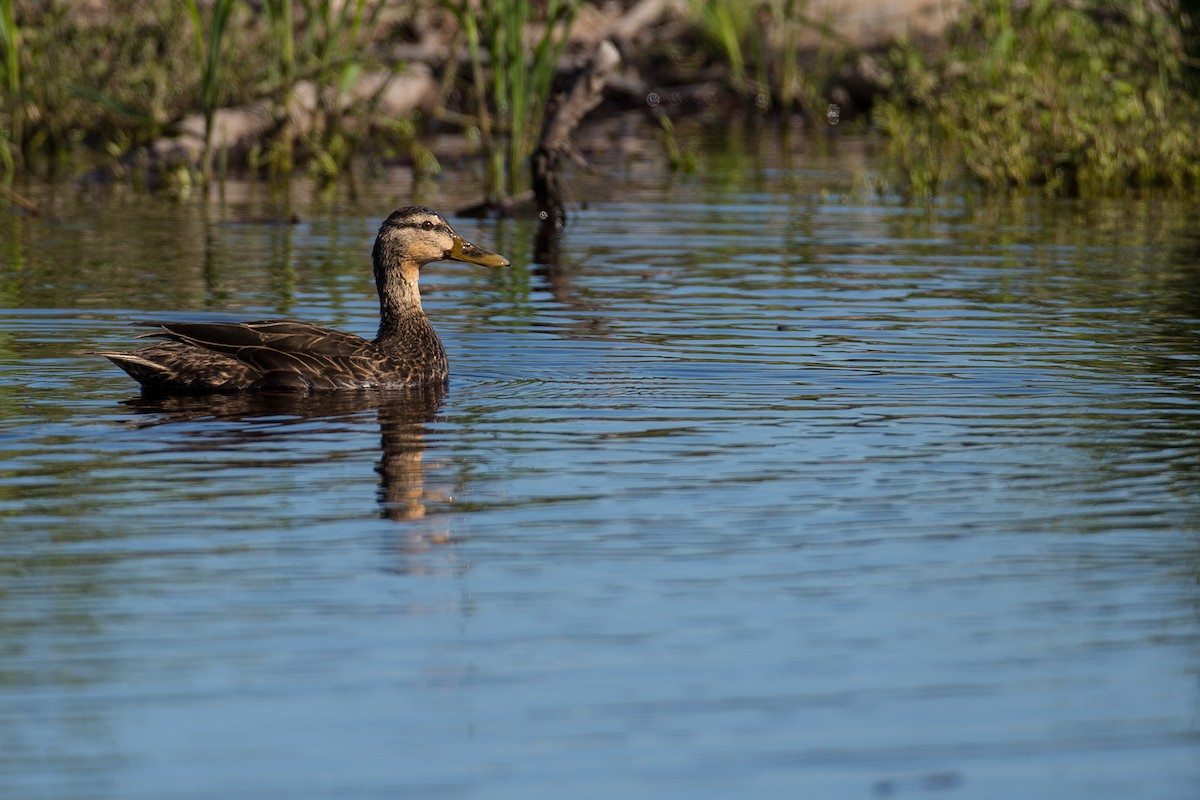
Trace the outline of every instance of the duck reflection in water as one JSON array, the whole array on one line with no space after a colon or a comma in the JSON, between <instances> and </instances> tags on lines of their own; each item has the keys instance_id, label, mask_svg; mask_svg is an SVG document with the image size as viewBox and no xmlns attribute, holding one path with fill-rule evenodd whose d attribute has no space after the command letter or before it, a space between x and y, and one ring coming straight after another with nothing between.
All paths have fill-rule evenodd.
<instances>
[{"instance_id":1,"label":"duck reflection in water","mask_svg":"<svg viewBox=\"0 0 1200 800\"><path fill-rule=\"evenodd\" d=\"M378 466L382 516L395 521L421 520L428 516L431 494L425 481L424 448L425 425L434 418L442 401L449 372L445 350L422 306L418 280L423 266L437 261L452 260L496 268L510 265L505 257L473 245L453 230L443 216L424 206L408 206L393 211L381 225L371 254L380 308L379 334L372 340L298 320L268 320L249 322L148 322L145 337L161 341L134 351L98 351L142 384L143 397L129 404L163 422L217 419L250 423L268 418L276 427L249 425L236 428L245 437L260 438L264 431L276 432L282 418L302 421L347 419L376 408L383 450ZM450 537L445 530L415 541L445 541Z\"/></svg>"},{"instance_id":2,"label":"duck reflection in water","mask_svg":"<svg viewBox=\"0 0 1200 800\"><path fill-rule=\"evenodd\" d=\"M380 432L380 456L375 468L379 476L378 499L380 516L398 523L428 522L410 527L397 547L410 554L452 540L447 520L430 511L451 501L449 491L430 487L424 459L428 424L435 421L446 394L445 383L430 386L372 391L305 394L291 392L190 395L167 395L145 394L124 403L145 417L134 424L141 426L193 423L188 433L204 439L206 451L212 449L213 440L228 439L234 444L257 443L303 429L310 434L315 424L319 431L338 429L346 423L357 425L374 409ZM205 423L238 423L234 426L208 427Z\"/></svg>"}]
</instances>

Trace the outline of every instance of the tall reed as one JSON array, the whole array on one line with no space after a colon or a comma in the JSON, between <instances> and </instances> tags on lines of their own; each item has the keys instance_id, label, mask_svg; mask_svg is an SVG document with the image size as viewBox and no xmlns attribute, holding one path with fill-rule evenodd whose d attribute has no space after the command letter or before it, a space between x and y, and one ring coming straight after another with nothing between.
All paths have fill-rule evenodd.
<instances>
[{"instance_id":1,"label":"tall reed","mask_svg":"<svg viewBox=\"0 0 1200 800\"><path fill-rule=\"evenodd\" d=\"M317 126L304 141L310 157L310 167L319 179L332 179L345 170L367 128L366 124L376 105L377 95L357 103L355 115L346 115L347 95L367 67L375 63L367 46L380 11L387 4L363 0L305 0L306 34L301 43L306 72L322 90L318 96Z\"/></svg>"},{"instance_id":2,"label":"tall reed","mask_svg":"<svg viewBox=\"0 0 1200 800\"><path fill-rule=\"evenodd\" d=\"M201 66L201 79L200 86L202 110L205 122L202 161L202 174L205 185L211 183L213 159L212 138L215 115L222 99L223 79L226 68L224 61L225 41L229 28L229 20L235 0L213 0L211 14L206 37L204 32L198 0L187 0L189 14L193 25L195 50L198 62Z\"/></svg>"},{"instance_id":3,"label":"tall reed","mask_svg":"<svg viewBox=\"0 0 1200 800\"><path fill-rule=\"evenodd\" d=\"M693 0L692 5L693 11L699 18L702 30L717 44L724 53L731 70L731 84L739 91L747 90L746 61L741 43L747 36L751 27L750 18L750 4L733 2L726 0Z\"/></svg>"},{"instance_id":4,"label":"tall reed","mask_svg":"<svg viewBox=\"0 0 1200 800\"><path fill-rule=\"evenodd\" d=\"M443 0L443 4L456 16L467 41L481 132L487 163L485 186L488 201L494 203L519 192L523 184L524 165L535 144L560 59L578 10L578 3L573 0L546 0L540 13L531 0ZM527 44L527 38L536 35L532 49ZM533 33L540 24L540 34Z\"/></svg>"},{"instance_id":5,"label":"tall reed","mask_svg":"<svg viewBox=\"0 0 1200 800\"><path fill-rule=\"evenodd\" d=\"M3 49L3 77L4 103L0 105L0 110L7 106L8 125L7 130L0 126L0 160L6 175L13 175L23 136L22 125L20 57L21 33L16 23L13 0L0 0L0 45ZM1 126L4 119L0 118Z\"/></svg>"},{"instance_id":6,"label":"tall reed","mask_svg":"<svg viewBox=\"0 0 1200 800\"><path fill-rule=\"evenodd\" d=\"M829 24L810 13L808 0L764 0L758 3L750 3L743 0L691 0L691 11L699 21L701 29L723 54L730 67L730 84L734 90L751 96L760 110L773 108L786 112L797 106L812 118L825 104L820 101L820 96L842 57L853 49ZM807 59L807 76L801 64L802 43L815 45L816 57Z\"/></svg>"},{"instance_id":7,"label":"tall reed","mask_svg":"<svg viewBox=\"0 0 1200 800\"><path fill-rule=\"evenodd\" d=\"M292 102L296 74L295 37L292 0L264 0L263 7L267 17L270 30L270 38L274 53L274 67L279 88L282 122L279 135L278 158L272 160L272 167L286 173L290 171L292 164L292 126L291 122Z\"/></svg>"},{"instance_id":8,"label":"tall reed","mask_svg":"<svg viewBox=\"0 0 1200 800\"><path fill-rule=\"evenodd\" d=\"M264 0L273 55L272 78L281 99L283 124L267 151L266 164L275 173L289 173L294 165L293 144L297 141L306 151L311 169L319 179L331 179L342 173L367 125L353 126L355 119L364 120L372 113L375 98L354 102L355 115L348 115L347 93L356 83L365 68L375 63L368 46L374 25L384 4L358 0ZM297 135L291 124L296 84L301 76L317 87L312 125L307 132Z\"/></svg>"}]
</instances>

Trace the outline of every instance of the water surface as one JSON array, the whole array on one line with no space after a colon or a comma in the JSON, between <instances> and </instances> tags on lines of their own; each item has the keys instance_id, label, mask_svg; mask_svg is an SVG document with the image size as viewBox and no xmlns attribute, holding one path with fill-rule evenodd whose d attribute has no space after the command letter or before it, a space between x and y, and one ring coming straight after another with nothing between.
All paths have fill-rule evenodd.
<instances>
[{"instance_id":1,"label":"water surface","mask_svg":"<svg viewBox=\"0 0 1200 800\"><path fill-rule=\"evenodd\" d=\"M918 204L873 188L887 170L867 143L717 143L694 175L671 175L653 158L610 156L603 174L572 183L584 206L552 250L525 223L452 220L467 237L514 260L505 272L446 263L425 269L425 304L449 351L454 378L446 394L143 400L123 373L86 350L133 346L133 319L299 317L370 335L377 317L367 258L378 221L415 194L403 175L382 175L355 198L298 199L294 226L266 193L178 203L102 189L45 189L46 216L4 218L0 286L0 795L27 798L933 796L1192 799L1200 788L1200 241L1189 204L1150 199L1081 202L954 195ZM417 190L416 199L447 210L474 200L469 175Z\"/></svg>"}]
</instances>

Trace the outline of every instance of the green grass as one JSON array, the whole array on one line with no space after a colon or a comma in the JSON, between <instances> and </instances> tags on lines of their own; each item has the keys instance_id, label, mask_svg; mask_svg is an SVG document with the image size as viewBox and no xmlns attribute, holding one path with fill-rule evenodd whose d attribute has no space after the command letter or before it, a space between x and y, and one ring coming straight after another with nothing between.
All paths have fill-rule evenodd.
<instances>
[{"instance_id":1,"label":"green grass","mask_svg":"<svg viewBox=\"0 0 1200 800\"><path fill-rule=\"evenodd\" d=\"M203 113L208 144L196 179L212 179L225 154L214 152L212 127L218 108L275 100L280 126L259 145L258 161L273 176L285 175L302 160L323 176L337 176L367 135L371 101L358 103L346 114L345 90L363 70L385 68L373 48L378 32L372 24L382 4L359 0L264 0L260 10L246 0L107 0L104 13L91 13L69 0L48 0L38 3L0 0L0 171L80 171L107 165L124 172L117 162L134 149L173 132L176 123L191 113ZM287 126L295 85L301 80L310 80L325 90L314 130L294 148L295 132ZM162 165L173 175L178 165Z\"/></svg>"},{"instance_id":2,"label":"green grass","mask_svg":"<svg viewBox=\"0 0 1200 800\"><path fill-rule=\"evenodd\" d=\"M263 9L268 21L272 51L274 55L272 80L276 83L280 106L281 127L276 146L267 162L272 171L285 174L290 173L294 161L292 128L290 120L296 76L296 57L293 0L264 0Z\"/></svg>"},{"instance_id":3,"label":"green grass","mask_svg":"<svg viewBox=\"0 0 1200 800\"><path fill-rule=\"evenodd\" d=\"M812 120L820 119L827 102L824 97L836 71L852 52L852 48L824 21L810 13L808 0L763 0L756 2L741 0L690 0L689 9L696 24L712 48L721 54L729 67L731 88L750 99L760 111L775 109L785 114L797 108Z\"/></svg>"},{"instance_id":4,"label":"green grass","mask_svg":"<svg viewBox=\"0 0 1200 800\"><path fill-rule=\"evenodd\" d=\"M198 0L187 0L187 7L193 28L196 59L200 67L200 98L204 119L204 147L202 159L201 172L205 184L211 184L213 163L212 138L214 117L223 100L223 82L227 68L226 63L227 37L230 16L234 6L234 0L213 0L207 26L202 21Z\"/></svg>"},{"instance_id":5,"label":"green grass","mask_svg":"<svg viewBox=\"0 0 1200 800\"><path fill-rule=\"evenodd\" d=\"M343 174L369 132L369 121L377 100L370 98L353 109L353 113L346 113L347 95L365 70L385 68L384 63L374 55L371 45L382 3L370 3L365 0L303 0L303 16L307 20L297 53L298 68L303 75L325 90L318 95L318 106L314 128L300 140L311 174L321 181L331 181Z\"/></svg>"},{"instance_id":6,"label":"green grass","mask_svg":"<svg viewBox=\"0 0 1200 800\"><path fill-rule=\"evenodd\" d=\"M914 193L929 194L961 174L993 187L1038 187L1053 194L1078 195L1110 194L1143 187L1194 189L1200 185L1200 100L1195 91L1194 60L1188 56L1178 19L1153 10L1150 3L1058 3L1040 0L1021 6L998 0L973 3L950 34L948 50L937 58L925 58L913 45L899 45L889 54L889 93L875 108L876 125L889 136L903 182Z\"/></svg>"},{"instance_id":7,"label":"green grass","mask_svg":"<svg viewBox=\"0 0 1200 800\"><path fill-rule=\"evenodd\" d=\"M14 9L14 0L0 0L0 47L3 57L1 63L3 68L2 81L8 123L6 128L0 128L0 166L7 177L13 175L16 169L19 144L22 140L23 114L21 92L21 76L20 65L21 33L17 25Z\"/></svg>"},{"instance_id":8,"label":"green grass","mask_svg":"<svg viewBox=\"0 0 1200 800\"><path fill-rule=\"evenodd\" d=\"M526 180L524 165L535 145L560 58L578 9L578 3L567 0L549 0L536 4L528 0L496 0L479 4L466 0L444 0L444 4L456 17L466 40L471 61L471 76L479 127L487 164L485 192L488 202L494 203L520 192ZM526 34L541 28L532 49L526 45Z\"/></svg>"}]
</instances>

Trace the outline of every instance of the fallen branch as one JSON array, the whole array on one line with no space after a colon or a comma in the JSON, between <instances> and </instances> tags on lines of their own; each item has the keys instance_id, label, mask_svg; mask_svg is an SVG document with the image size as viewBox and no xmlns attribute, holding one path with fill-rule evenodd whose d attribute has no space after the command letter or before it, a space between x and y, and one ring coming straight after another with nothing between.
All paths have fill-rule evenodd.
<instances>
[{"instance_id":1,"label":"fallen branch","mask_svg":"<svg viewBox=\"0 0 1200 800\"><path fill-rule=\"evenodd\" d=\"M537 147L531 158L532 185L540 218L556 229L562 229L566 221L562 187L558 177L558 172L563 156L570 154L569 138L584 116L601 101L606 83L621 61L616 47L606 39L598 45L591 59L545 121Z\"/></svg>"},{"instance_id":2,"label":"fallen branch","mask_svg":"<svg viewBox=\"0 0 1200 800\"><path fill-rule=\"evenodd\" d=\"M313 131L321 114L330 109L336 114L345 115L365 106L372 108L375 116L386 119L407 118L415 109L430 110L438 87L428 68L423 65L414 65L398 73L369 73L364 75L344 94L330 88L322 89L312 82L302 81L295 84L290 105L290 135L299 138ZM281 121L276 100L262 100L248 105L217 110L213 120L212 147L214 152L226 152L236 157L244 155L279 129ZM176 135L157 139L140 152L123 160L122 167L141 162L152 168L182 164L197 165L204 150L204 119L202 114L191 114L179 122Z\"/></svg>"},{"instance_id":3,"label":"fallen branch","mask_svg":"<svg viewBox=\"0 0 1200 800\"><path fill-rule=\"evenodd\" d=\"M4 184L0 182L0 192L14 204L24 209L35 216L41 213L40 208L36 202L30 200Z\"/></svg>"}]
</instances>

